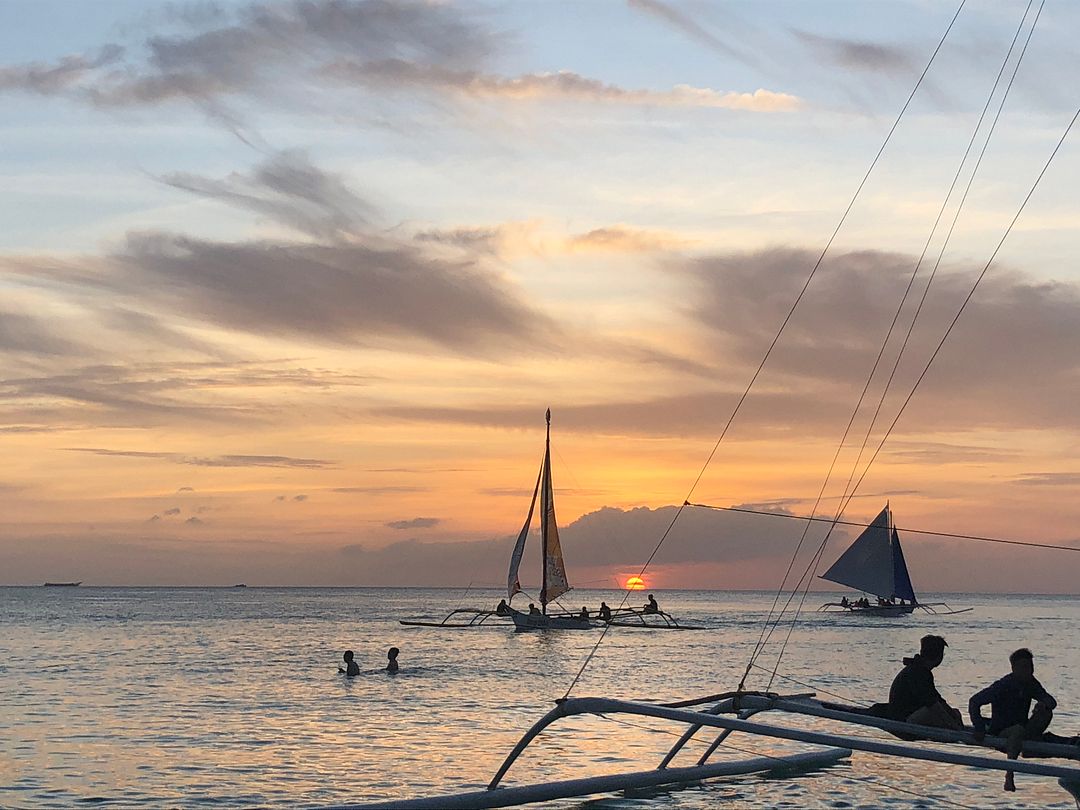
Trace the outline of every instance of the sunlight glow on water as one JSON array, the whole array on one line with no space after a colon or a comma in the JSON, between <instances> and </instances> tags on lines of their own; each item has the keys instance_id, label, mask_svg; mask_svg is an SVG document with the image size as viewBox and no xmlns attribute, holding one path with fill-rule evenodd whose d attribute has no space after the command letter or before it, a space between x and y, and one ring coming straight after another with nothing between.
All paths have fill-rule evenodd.
<instances>
[{"instance_id":1,"label":"sunlight glow on water","mask_svg":"<svg viewBox=\"0 0 1080 810\"><path fill-rule=\"evenodd\" d=\"M420 616L440 618L458 603L460 592L415 589L129 589L84 587L76 589L0 588L0 690L0 807L65 807L90 801L116 806L310 806L483 788L518 737L562 695L596 638L595 632L514 634L501 627L453 631L401 627L396 619ZM960 616L876 620L810 615L796 629L779 672L856 703L883 700L896 669L926 631L943 633L951 644L937 678L942 693L961 709L972 692L1007 671L1006 654L1019 645L1034 648L1039 678L1061 704L1053 727L1061 733L1080 733L1080 654L1073 645L1080 600L1059 597L969 596L948 599L976 610ZM1016 807L1075 807L1053 780L1019 776L1020 794L1002 794L999 774L856 754L849 764L794 779L733 778L696 787L603 799L602 807L707 808L726 802L743 807ZM773 595L756 593L656 592L662 606L686 621L715 628L701 632L612 631L573 694L673 701L735 687ZM653 768L683 728L633 717L631 724L583 716L555 724L510 771L507 785ZM730 739L729 757L806 748L738 734ZM345 648L353 649L365 675L347 680L335 671ZM621 593L574 591L573 603L618 603ZM393 678L381 671L389 645L401 647L402 672ZM499 593L472 591L465 603L493 607ZM804 685L777 680L773 689L803 693ZM789 722L833 729L826 721L797 718ZM711 736L684 753L688 765ZM764 688L769 673L763 671L748 687ZM563 801L547 807L581 807L583 802ZM867 728L858 733L892 739Z\"/></svg>"}]
</instances>

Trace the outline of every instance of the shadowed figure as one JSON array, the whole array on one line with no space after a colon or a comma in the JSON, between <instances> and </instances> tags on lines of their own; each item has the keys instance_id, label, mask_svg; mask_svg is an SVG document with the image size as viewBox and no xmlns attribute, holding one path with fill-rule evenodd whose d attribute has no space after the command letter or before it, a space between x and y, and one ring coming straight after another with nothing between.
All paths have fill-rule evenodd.
<instances>
[{"instance_id":1,"label":"shadowed figure","mask_svg":"<svg viewBox=\"0 0 1080 810\"><path fill-rule=\"evenodd\" d=\"M399 649L396 647L391 647L388 651L387 655L388 661L386 668L387 672L392 674L399 672L399 666L397 660L399 653Z\"/></svg>"},{"instance_id":2,"label":"shadowed figure","mask_svg":"<svg viewBox=\"0 0 1080 810\"><path fill-rule=\"evenodd\" d=\"M339 668L339 673L345 674L350 677L358 675L360 672L358 664L354 661L354 654L352 650L348 650L343 653L343 659L346 665L345 669Z\"/></svg>"},{"instance_id":3,"label":"shadowed figure","mask_svg":"<svg viewBox=\"0 0 1080 810\"><path fill-rule=\"evenodd\" d=\"M981 742L986 732L1006 737L1006 752L1009 759L1015 759L1019 756L1024 739L1062 744L1076 744L1080 738L1065 738L1046 731L1052 719L1057 702L1034 676L1033 654L1028 648L1019 648L1009 655L1011 672L971 697L968 706L977 741ZM1013 771L1006 771L1004 791L1016 791ZM991 704L991 717L988 722L982 715L981 707ZM1033 699L1035 703L1034 710L1030 710Z\"/></svg>"},{"instance_id":4,"label":"shadowed figure","mask_svg":"<svg viewBox=\"0 0 1080 810\"><path fill-rule=\"evenodd\" d=\"M919 725L956 730L963 730L962 714L947 703L937 690L932 670L941 664L947 643L942 636L926 635L920 641L920 652L912 657L904 659L904 667L893 680L890 690L888 704L875 704L867 713L872 715ZM908 740L916 738L908 734L896 733L898 737Z\"/></svg>"},{"instance_id":5,"label":"shadowed figure","mask_svg":"<svg viewBox=\"0 0 1080 810\"><path fill-rule=\"evenodd\" d=\"M644 605L643 609L645 613L659 613L659 606L653 594L649 594L647 603Z\"/></svg>"}]
</instances>

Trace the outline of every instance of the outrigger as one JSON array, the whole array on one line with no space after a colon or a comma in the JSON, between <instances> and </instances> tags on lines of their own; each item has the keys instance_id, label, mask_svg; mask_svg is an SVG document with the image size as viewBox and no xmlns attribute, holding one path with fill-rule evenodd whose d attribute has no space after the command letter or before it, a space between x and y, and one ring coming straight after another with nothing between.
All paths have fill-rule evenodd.
<instances>
[{"instance_id":1,"label":"outrigger","mask_svg":"<svg viewBox=\"0 0 1080 810\"><path fill-rule=\"evenodd\" d=\"M972 732L945 730L869 716L852 707L818 701L812 693L791 695L757 692L728 692L673 703L661 704L594 697L569 698L562 701L529 729L513 748L485 789L416 799L340 806L337 810L448 810L452 808L495 808L655 786L697 783L708 778L756 773L783 774L827 768L851 756L853 751L1055 778L1071 795L1080 800L1080 768L997 758L981 754L874 739L863 735L846 735L751 721L752 716L768 711L808 716L873 728L934 743L957 743L1003 751L1006 745L1005 738L987 736L979 745ZM504 788L501 782L520 755L547 727L564 718L587 714L607 716L623 714L655 718L685 724L687 729L654 769L579 779L554 781ZM708 760L734 732L824 746L820 751L749 758L712 764ZM693 765L675 767L672 762L699 730L717 728L719 733ZM1029 741L1023 743L1023 755L1080 760L1080 746Z\"/></svg>"}]
</instances>

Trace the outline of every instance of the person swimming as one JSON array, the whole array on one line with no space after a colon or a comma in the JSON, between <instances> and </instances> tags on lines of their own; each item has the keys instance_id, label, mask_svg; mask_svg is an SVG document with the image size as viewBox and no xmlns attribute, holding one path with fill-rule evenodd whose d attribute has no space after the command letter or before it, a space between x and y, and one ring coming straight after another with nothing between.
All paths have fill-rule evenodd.
<instances>
[{"instance_id":1,"label":"person swimming","mask_svg":"<svg viewBox=\"0 0 1080 810\"><path fill-rule=\"evenodd\" d=\"M346 665L346 669L339 668L339 673L352 677L360 674L359 666L354 659L354 654L352 650L348 650L343 653L343 659Z\"/></svg>"},{"instance_id":2,"label":"person swimming","mask_svg":"<svg viewBox=\"0 0 1080 810\"><path fill-rule=\"evenodd\" d=\"M387 652L388 663L385 670L390 674L399 672L399 665L397 661L399 650L397 647L391 647Z\"/></svg>"}]
</instances>

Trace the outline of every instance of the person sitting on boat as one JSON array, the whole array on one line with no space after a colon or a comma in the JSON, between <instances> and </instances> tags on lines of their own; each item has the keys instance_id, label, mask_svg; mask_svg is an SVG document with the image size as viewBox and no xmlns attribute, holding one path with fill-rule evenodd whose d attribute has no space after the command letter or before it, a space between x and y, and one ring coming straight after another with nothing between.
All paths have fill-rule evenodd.
<instances>
[{"instance_id":1,"label":"person sitting on boat","mask_svg":"<svg viewBox=\"0 0 1080 810\"><path fill-rule=\"evenodd\" d=\"M840 605L844 607L849 607L849 603L847 597L843 596L841 600Z\"/></svg>"},{"instance_id":2,"label":"person sitting on boat","mask_svg":"<svg viewBox=\"0 0 1080 810\"><path fill-rule=\"evenodd\" d=\"M598 617L605 622L610 622L612 618L611 608L602 600L598 613Z\"/></svg>"},{"instance_id":3,"label":"person sitting on boat","mask_svg":"<svg viewBox=\"0 0 1080 810\"><path fill-rule=\"evenodd\" d=\"M658 604L656 600L652 594L648 594L648 602L644 605L643 609L645 613L650 613L654 614L660 612Z\"/></svg>"},{"instance_id":4,"label":"person sitting on boat","mask_svg":"<svg viewBox=\"0 0 1080 810\"><path fill-rule=\"evenodd\" d=\"M584 619L589 619L589 612L587 606L583 606L579 614L579 618Z\"/></svg>"},{"instance_id":5,"label":"person sitting on boat","mask_svg":"<svg viewBox=\"0 0 1080 810\"><path fill-rule=\"evenodd\" d=\"M891 685L888 704L876 704L869 712L892 719L919 725L958 730L963 730L962 714L948 704L936 689L932 670L941 664L947 643L943 637L935 635L926 635L920 641L920 652L912 657L904 659L904 666ZM903 739L910 739L909 735L897 734Z\"/></svg>"},{"instance_id":6,"label":"person sitting on boat","mask_svg":"<svg viewBox=\"0 0 1080 810\"><path fill-rule=\"evenodd\" d=\"M968 707L977 742L981 742L987 731L992 735L1006 737L1006 752L1009 759L1017 759L1025 739L1062 744L1075 744L1080 738L1065 738L1046 731L1052 719L1057 702L1034 676L1033 654L1028 648L1020 648L1009 655L1011 672L971 697ZM1003 789L1010 792L1016 790L1013 772L1007 770ZM991 705L991 717L988 722L982 715L981 707ZM1034 711L1030 705L1035 700Z\"/></svg>"},{"instance_id":7,"label":"person sitting on boat","mask_svg":"<svg viewBox=\"0 0 1080 810\"><path fill-rule=\"evenodd\" d=\"M542 615L540 610L536 607L534 603L529 603L529 615Z\"/></svg>"},{"instance_id":8,"label":"person sitting on boat","mask_svg":"<svg viewBox=\"0 0 1080 810\"><path fill-rule=\"evenodd\" d=\"M339 668L339 673L345 674L350 677L355 676L360 674L359 665L355 662L353 651L348 650L343 653L343 659L346 665L346 669Z\"/></svg>"},{"instance_id":9,"label":"person sitting on boat","mask_svg":"<svg viewBox=\"0 0 1080 810\"><path fill-rule=\"evenodd\" d=\"M399 650L397 647L391 647L387 652L388 663L386 667L386 671L391 674L397 673L399 670L399 665L397 661Z\"/></svg>"},{"instance_id":10,"label":"person sitting on boat","mask_svg":"<svg viewBox=\"0 0 1080 810\"><path fill-rule=\"evenodd\" d=\"M505 599L501 599L495 610L495 614L500 616L504 616L509 615L510 611L510 607Z\"/></svg>"}]
</instances>

